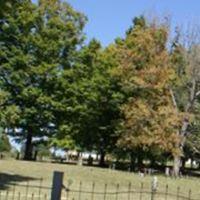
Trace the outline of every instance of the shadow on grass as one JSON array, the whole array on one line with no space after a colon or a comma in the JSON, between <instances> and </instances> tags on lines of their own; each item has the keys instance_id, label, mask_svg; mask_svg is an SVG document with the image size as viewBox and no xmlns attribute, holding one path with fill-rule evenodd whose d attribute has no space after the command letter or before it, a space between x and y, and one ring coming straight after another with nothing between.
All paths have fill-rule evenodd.
<instances>
[{"instance_id":1,"label":"shadow on grass","mask_svg":"<svg viewBox=\"0 0 200 200\"><path fill-rule=\"evenodd\" d=\"M11 187L13 187L13 185L17 185L21 182L27 182L33 180L37 180L37 178L30 177L28 176L24 176L15 174L7 173L1 173L0 171L0 190L6 190L10 188Z\"/></svg>"},{"instance_id":2,"label":"shadow on grass","mask_svg":"<svg viewBox=\"0 0 200 200\"><path fill-rule=\"evenodd\" d=\"M183 174L190 177L200 178L200 170L198 169L185 169Z\"/></svg>"}]
</instances>

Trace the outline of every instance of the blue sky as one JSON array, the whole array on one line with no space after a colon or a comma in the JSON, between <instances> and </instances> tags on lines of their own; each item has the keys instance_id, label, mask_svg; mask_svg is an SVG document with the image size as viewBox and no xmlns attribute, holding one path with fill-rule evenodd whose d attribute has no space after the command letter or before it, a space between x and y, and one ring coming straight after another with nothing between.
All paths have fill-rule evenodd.
<instances>
[{"instance_id":1,"label":"blue sky","mask_svg":"<svg viewBox=\"0 0 200 200\"><path fill-rule=\"evenodd\" d=\"M134 16L138 16L144 13L150 15L155 14L161 16L168 15L170 14L172 18L172 26L186 24L190 22L196 22L200 20L200 0L67 0L75 9L84 13L88 18L88 22L85 28L85 31L89 39L94 37L101 41L104 46L105 46L112 42L115 38L119 36L123 36L125 32L131 24L131 22Z\"/></svg>"}]
</instances>

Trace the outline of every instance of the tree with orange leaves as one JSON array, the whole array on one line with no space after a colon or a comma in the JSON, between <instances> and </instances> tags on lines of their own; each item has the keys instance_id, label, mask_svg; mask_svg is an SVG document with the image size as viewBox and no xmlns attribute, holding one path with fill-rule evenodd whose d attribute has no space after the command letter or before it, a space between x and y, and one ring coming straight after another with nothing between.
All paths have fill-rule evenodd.
<instances>
[{"instance_id":1,"label":"tree with orange leaves","mask_svg":"<svg viewBox=\"0 0 200 200\"><path fill-rule=\"evenodd\" d=\"M181 139L178 133L181 122L181 113L177 112L173 104L173 99L170 90L170 85L175 76L175 73L170 61L170 57L166 47L168 36L168 28L164 25L148 24L145 19L143 17L134 19L134 26L128 31L125 39L119 48L120 63L118 69L118 74L125 92L129 97L126 103L121 108L124 118L122 121L121 136L118 142L119 146L129 149L139 148L144 149L150 149L155 147L170 153L174 156L181 153L179 150L178 145Z\"/></svg>"}]
</instances>

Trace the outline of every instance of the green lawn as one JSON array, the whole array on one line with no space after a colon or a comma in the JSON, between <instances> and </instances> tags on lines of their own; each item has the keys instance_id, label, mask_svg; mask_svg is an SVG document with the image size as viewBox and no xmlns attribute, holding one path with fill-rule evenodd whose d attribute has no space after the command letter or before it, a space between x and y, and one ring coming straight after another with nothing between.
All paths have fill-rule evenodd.
<instances>
[{"instance_id":1,"label":"green lawn","mask_svg":"<svg viewBox=\"0 0 200 200\"><path fill-rule=\"evenodd\" d=\"M137 174L125 172L116 171L112 171L108 169L104 169L91 167L78 166L74 165L56 164L48 163L30 162L10 160L0 160L0 168L1 196L5 195L5 191L10 190L10 195L18 195L21 191L21 195L26 193L26 189L28 186L28 194L25 194L31 197L32 192L37 196L40 192L44 198L45 193L47 194L47 198L49 200L50 190L43 190L41 191L37 188L32 188L28 185L41 185L51 187L53 171L61 171L65 173L64 180L64 185L68 188L75 190L80 190L80 180L82 183L81 190L92 191L93 182L95 182L95 186L94 190L98 192L104 192L105 188L105 184L107 184L106 192L116 192L118 183L119 185L119 192L128 191L128 186L131 182L131 191L135 191L137 192L141 190L141 182L144 185L143 190L149 190L151 186L152 177L148 176L144 177L141 177ZM183 178L179 179L167 178L163 176L158 176L158 185L159 183L158 191L165 192L166 186L167 184L169 187L169 193L177 193L177 187L180 187L180 193L187 197L190 189L191 189L191 197L194 199L200 199L200 180L197 178ZM74 199L90 200L92 194L82 194L81 197L74 193L69 193L68 199ZM106 199L112 200L116 199L120 200L121 199L127 200L128 198L127 194L119 194L117 198L108 194ZM19 185L24 185L27 187L12 187L8 184L13 183ZM129 199L139 199L140 194L134 194ZM143 195L143 199L150 199L150 195ZM98 194L94 199L105 199ZM155 199L161 200L166 198L157 196ZM66 193L64 191L63 198L67 199ZM168 197L167 200L175 199L177 198ZM41 183L40 178L44 178ZM38 198L31 198L36 199Z\"/></svg>"}]
</instances>

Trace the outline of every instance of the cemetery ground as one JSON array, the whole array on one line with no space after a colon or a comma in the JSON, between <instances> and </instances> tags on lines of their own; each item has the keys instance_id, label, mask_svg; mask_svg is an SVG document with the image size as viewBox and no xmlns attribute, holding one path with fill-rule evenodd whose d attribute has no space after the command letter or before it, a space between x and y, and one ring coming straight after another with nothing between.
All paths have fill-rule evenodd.
<instances>
[{"instance_id":1,"label":"cemetery ground","mask_svg":"<svg viewBox=\"0 0 200 200\"><path fill-rule=\"evenodd\" d=\"M145 177L142 177L137 173L124 172L115 170L105 169L94 167L83 166L62 164L48 163L42 162L33 162L10 160L0 160L0 187L1 193L8 191L12 192L14 187L15 193L27 193L27 187L28 189L28 195L41 193L41 195L45 194L47 195L46 199L50 194L51 190L47 188L51 188L53 172L56 171L60 171L64 172L64 187L69 188L73 190L80 190L91 191L93 187L93 189L99 192L112 191L116 192L116 187L120 195L120 191L127 191L128 189L137 192L132 195L140 195L141 190L150 190L153 176L146 175ZM191 199L200 199L200 183L199 178L191 177L185 177L174 179L176 178L166 177L162 175L156 175L158 179L158 191L165 193L166 191L166 184L168 187L167 193L177 194L177 190L181 195L188 196L189 189L191 189ZM86 193L82 200L89 199L89 198L85 196L90 195ZM128 199L122 196L118 196L118 200L123 199ZM144 194L142 199L149 199ZM168 197L167 200L174 199L169 197ZM30 187L33 186L39 186L42 188L36 187ZM67 199L76 199L76 197L70 198ZM165 199L164 197L159 199Z\"/></svg>"}]
</instances>

